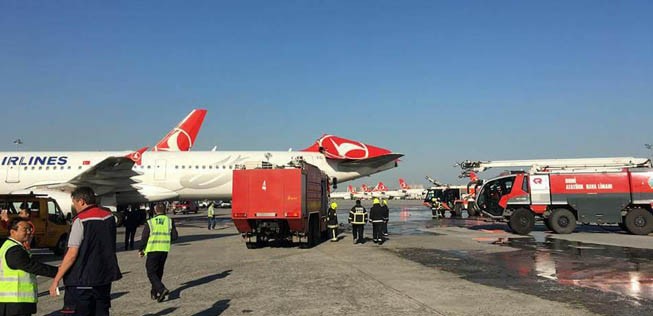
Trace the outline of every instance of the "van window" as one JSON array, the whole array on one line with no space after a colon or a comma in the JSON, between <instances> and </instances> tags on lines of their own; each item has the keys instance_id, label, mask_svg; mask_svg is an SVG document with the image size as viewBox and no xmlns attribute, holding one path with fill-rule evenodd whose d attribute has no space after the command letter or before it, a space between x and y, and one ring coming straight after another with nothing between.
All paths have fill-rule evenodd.
<instances>
[{"instance_id":1,"label":"van window","mask_svg":"<svg viewBox=\"0 0 653 316\"><path fill-rule=\"evenodd\" d=\"M58 223L62 223L65 222L64 218L61 212L58 208L57 204L53 201L48 201L48 219L52 222Z\"/></svg>"}]
</instances>

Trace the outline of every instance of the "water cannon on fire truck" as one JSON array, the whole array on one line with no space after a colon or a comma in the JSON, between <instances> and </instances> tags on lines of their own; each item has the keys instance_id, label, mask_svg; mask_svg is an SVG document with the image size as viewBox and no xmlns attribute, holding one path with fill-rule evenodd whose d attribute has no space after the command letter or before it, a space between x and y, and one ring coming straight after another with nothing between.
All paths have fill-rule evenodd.
<instances>
[{"instance_id":1,"label":"water cannon on fire truck","mask_svg":"<svg viewBox=\"0 0 653 316\"><path fill-rule=\"evenodd\" d=\"M482 213L495 219L507 221L510 228L518 234L528 234L534 227L535 220L542 220L547 228L557 233L566 234L573 232L577 223L617 224L623 229L638 235L647 235L653 231L653 167L649 158L621 157L601 158L547 159L487 161L464 161L458 164L461 168L463 177L493 168L524 167L528 170L523 170L507 172L484 182L477 193L477 203Z\"/></svg>"}]
</instances>

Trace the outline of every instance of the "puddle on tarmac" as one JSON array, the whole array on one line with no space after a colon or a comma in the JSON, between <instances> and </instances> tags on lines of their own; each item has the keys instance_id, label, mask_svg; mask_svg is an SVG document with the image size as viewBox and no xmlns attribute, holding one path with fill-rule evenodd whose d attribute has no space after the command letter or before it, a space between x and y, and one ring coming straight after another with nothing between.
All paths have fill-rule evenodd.
<instances>
[{"instance_id":1,"label":"puddle on tarmac","mask_svg":"<svg viewBox=\"0 0 653 316\"><path fill-rule=\"evenodd\" d=\"M607 315L653 315L653 250L588 244L551 238L546 238L545 242L539 242L532 238L497 238L485 242L512 247L517 251L493 253L415 249L403 249L399 251L400 255L425 265L439 268L459 275L466 280L490 286L514 290L551 300L582 305L597 313Z\"/></svg>"}]
</instances>

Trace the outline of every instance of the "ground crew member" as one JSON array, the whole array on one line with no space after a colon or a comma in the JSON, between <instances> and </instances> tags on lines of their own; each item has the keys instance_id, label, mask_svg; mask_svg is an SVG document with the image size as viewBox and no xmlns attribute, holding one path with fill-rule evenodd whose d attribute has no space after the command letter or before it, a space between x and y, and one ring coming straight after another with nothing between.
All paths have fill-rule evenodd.
<instances>
[{"instance_id":1,"label":"ground crew member","mask_svg":"<svg viewBox=\"0 0 653 316\"><path fill-rule=\"evenodd\" d=\"M334 242L338 240L337 237L338 222L337 215L336 211L338 206L336 202L331 202L330 207L327 211L327 226L330 232L331 236L331 241Z\"/></svg>"},{"instance_id":2,"label":"ground crew member","mask_svg":"<svg viewBox=\"0 0 653 316\"><path fill-rule=\"evenodd\" d=\"M30 227L32 232L36 231L35 230L35 226L30 219L31 213L26 201L20 204L20 209L18 213L18 217L26 219ZM9 225L10 219L7 210L3 210L0 214L0 220L1 224L5 229L9 230ZM27 250L31 249L31 242L33 238L33 233L31 233L29 239L22 243ZM34 202L37 203L39 202Z\"/></svg>"},{"instance_id":3,"label":"ground crew member","mask_svg":"<svg viewBox=\"0 0 653 316\"><path fill-rule=\"evenodd\" d=\"M215 205L214 201L211 201L208 206L207 213L208 226L208 230L215 229L216 223L215 214L215 210L214 212Z\"/></svg>"},{"instance_id":4,"label":"ground crew member","mask_svg":"<svg viewBox=\"0 0 653 316\"><path fill-rule=\"evenodd\" d=\"M37 312L37 307L38 285L36 279L36 275L40 275L50 277L54 277L57 272L57 267L43 264L33 259L29 250L24 247L23 243L30 239L32 234L32 229L27 219L18 217L11 220L8 224L10 237L0 246L0 315L30 315Z\"/></svg>"},{"instance_id":5,"label":"ground crew member","mask_svg":"<svg viewBox=\"0 0 653 316\"><path fill-rule=\"evenodd\" d=\"M169 291L162 282L164 268L168 253L170 249L171 241L177 240L178 234L173 220L166 215L166 209L164 205L160 203L154 206L155 216L148 221L144 228L141 240L142 244L139 253L141 257L147 255L146 266L147 276L151 283L151 298L156 300L161 303L169 293Z\"/></svg>"},{"instance_id":6,"label":"ground crew member","mask_svg":"<svg viewBox=\"0 0 653 316\"><path fill-rule=\"evenodd\" d=\"M58 296L58 282L63 279L66 289L65 304L74 303L75 315L109 315L109 310L111 306L111 290L112 282L122 278L116 255L116 223L114 217L108 209L96 205L96 199L94 191L89 187L78 187L71 194L72 204L76 212L70 232L67 251L49 289L50 296L54 297Z\"/></svg>"},{"instance_id":7,"label":"ground crew member","mask_svg":"<svg viewBox=\"0 0 653 316\"><path fill-rule=\"evenodd\" d=\"M386 199L384 199L382 200L383 216L383 220L384 220L382 228L382 235L384 236L388 236L388 230L389 212L388 203Z\"/></svg>"},{"instance_id":8,"label":"ground crew member","mask_svg":"<svg viewBox=\"0 0 653 316\"><path fill-rule=\"evenodd\" d=\"M368 219L367 211L361 204L361 200L356 200L356 204L351 209L349 215L348 221L352 224L353 242L355 244L359 243L364 243L364 226Z\"/></svg>"},{"instance_id":9,"label":"ground crew member","mask_svg":"<svg viewBox=\"0 0 653 316\"><path fill-rule=\"evenodd\" d=\"M370 221L373 227L373 239L374 243L383 243L382 231L384 219L383 216L384 211L380 204L379 198L374 198L372 207L370 210Z\"/></svg>"},{"instance_id":10,"label":"ground crew member","mask_svg":"<svg viewBox=\"0 0 653 316\"><path fill-rule=\"evenodd\" d=\"M134 249L134 240L137 229L140 224L141 217L138 211L129 206L124 212L124 216L125 216L123 220L125 228L125 244L124 249L125 251Z\"/></svg>"}]
</instances>

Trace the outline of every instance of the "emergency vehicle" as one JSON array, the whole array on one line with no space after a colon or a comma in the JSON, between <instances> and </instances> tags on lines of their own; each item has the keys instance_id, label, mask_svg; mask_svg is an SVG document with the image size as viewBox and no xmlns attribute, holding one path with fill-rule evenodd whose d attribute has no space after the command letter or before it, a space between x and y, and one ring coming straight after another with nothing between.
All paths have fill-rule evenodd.
<instances>
[{"instance_id":1,"label":"emergency vehicle","mask_svg":"<svg viewBox=\"0 0 653 316\"><path fill-rule=\"evenodd\" d=\"M318 244L320 240L326 237L327 225L326 221L328 198L328 176L318 168L301 160L297 159L289 164L282 166L274 166L268 163L247 163L233 171L232 218L237 229L242 235L245 240L247 248L255 248L263 246L270 241L286 241L298 243L303 247L311 247Z\"/></svg>"},{"instance_id":2,"label":"emergency vehicle","mask_svg":"<svg viewBox=\"0 0 653 316\"><path fill-rule=\"evenodd\" d=\"M50 248L55 254L60 255L64 253L67 248L68 236L71 226L60 209L58 203L51 197L45 195L29 194L0 194L0 209L6 210L10 219L16 217L21 208L27 208L30 212L30 221L34 224L33 238L30 246L33 248ZM9 236L7 228L0 226L0 236Z\"/></svg>"},{"instance_id":3,"label":"emergency vehicle","mask_svg":"<svg viewBox=\"0 0 653 316\"><path fill-rule=\"evenodd\" d=\"M536 220L543 220L546 227L557 233L568 234L575 230L577 223L617 224L623 229L635 235L647 235L653 231L653 170L650 159L627 157L609 158L528 160L486 161L467 161L461 164L464 172L474 171L478 172L495 167L512 167L523 166L531 169L523 171L510 171L484 182L477 195L477 203L483 213L495 219L505 220L513 231L519 234L527 234L531 232Z\"/></svg>"},{"instance_id":4,"label":"emergency vehicle","mask_svg":"<svg viewBox=\"0 0 653 316\"><path fill-rule=\"evenodd\" d=\"M475 186L473 186L471 182L467 186L459 185L444 185L427 176L426 179L431 182L434 186L428 188L424 201L424 204L432 209L432 217L444 217L447 212L453 217L461 216L464 210L470 216L476 216L479 212L475 202Z\"/></svg>"}]
</instances>

